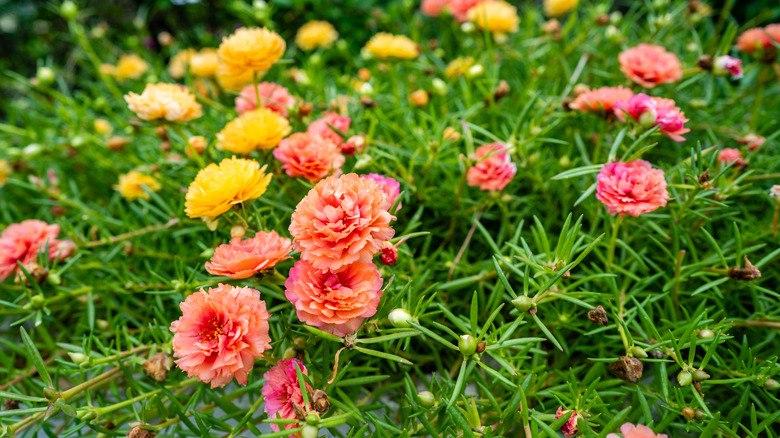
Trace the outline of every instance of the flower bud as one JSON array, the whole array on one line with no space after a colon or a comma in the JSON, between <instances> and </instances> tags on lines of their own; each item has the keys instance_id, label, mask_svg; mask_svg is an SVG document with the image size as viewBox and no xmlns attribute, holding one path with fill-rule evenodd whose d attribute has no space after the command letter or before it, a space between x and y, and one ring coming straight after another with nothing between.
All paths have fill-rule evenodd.
<instances>
[{"instance_id":1,"label":"flower bud","mask_svg":"<svg viewBox=\"0 0 780 438\"><path fill-rule=\"evenodd\" d=\"M475 64L469 68L466 74L466 77L471 79L474 78L481 76L484 72L484 67L480 64Z\"/></svg>"},{"instance_id":2,"label":"flower bud","mask_svg":"<svg viewBox=\"0 0 780 438\"><path fill-rule=\"evenodd\" d=\"M231 229L230 234L231 232L231 238L236 239L240 239L245 235L246 229L241 225L234 225Z\"/></svg>"},{"instance_id":3,"label":"flower bud","mask_svg":"<svg viewBox=\"0 0 780 438\"><path fill-rule=\"evenodd\" d=\"M465 33L470 33L474 32L476 28L473 22L467 21L468 22L464 22L461 26L461 30Z\"/></svg>"},{"instance_id":4,"label":"flower bud","mask_svg":"<svg viewBox=\"0 0 780 438\"><path fill-rule=\"evenodd\" d=\"M634 357L643 358L647 358L648 356L644 349L641 348L637 346L633 346L630 348L630 352Z\"/></svg>"},{"instance_id":5,"label":"flower bud","mask_svg":"<svg viewBox=\"0 0 780 438\"><path fill-rule=\"evenodd\" d=\"M81 353L73 352L69 352L67 353L70 358L75 364L80 365L89 361L89 357L88 356Z\"/></svg>"},{"instance_id":6,"label":"flower bud","mask_svg":"<svg viewBox=\"0 0 780 438\"><path fill-rule=\"evenodd\" d=\"M775 391L780 388L780 383L774 379L770 378L769 378L764 382L763 387L768 390Z\"/></svg>"},{"instance_id":7,"label":"flower bud","mask_svg":"<svg viewBox=\"0 0 780 438\"><path fill-rule=\"evenodd\" d=\"M76 4L72 1L67 0L61 4L59 9L60 15L64 18L69 21L75 19L78 13L78 8Z\"/></svg>"},{"instance_id":8,"label":"flower bud","mask_svg":"<svg viewBox=\"0 0 780 438\"><path fill-rule=\"evenodd\" d=\"M639 117L638 122L640 126L647 128L653 127L656 123L657 117L655 111L644 111Z\"/></svg>"},{"instance_id":9,"label":"flower bud","mask_svg":"<svg viewBox=\"0 0 780 438\"><path fill-rule=\"evenodd\" d=\"M389 266L394 265L397 261L398 257L398 253L397 248L388 241L383 242L382 252L380 256L380 260L383 265Z\"/></svg>"},{"instance_id":10,"label":"flower bud","mask_svg":"<svg viewBox=\"0 0 780 438\"><path fill-rule=\"evenodd\" d=\"M285 360L295 358L297 355L297 351L293 346L286 348L284 352L283 353L282 359Z\"/></svg>"},{"instance_id":11,"label":"flower bud","mask_svg":"<svg viewBox=\"0 0 780 438\"><path fill-rule=\"evenodd\" d=\"M712 330L706 329L699 331L698 337L702 339L710 339L714 338L715 334Z\"/></svg>"},{"instance_id":12,"label":"flower bud","mask_svg":"<svg viewBox=\"0 0 780 438\"><path fill-rule=\"evenodd\" d=\"M410 322L414 322L414 319L410 313L403 308L398 308L391 311L388 318L392 325L397 328L407 328L411 327Z\"/></svg>"},{"instance_id":13,"label":"flower bud","mask_svg":"<svg viewBox=\"0 0 780 438\"><path fill-rule=\"evenodd\" d=\"M362 95L372 95L374 92L373 86L369 83L368 82L364 82L360 87L359 92Z\"/></svg>"},{"instance_id":14,"label":"flower bud","mask_svg":"<svg viewBox=\"0 0 780 438\"><path fill-rule=\"evenodd\" d=\"M306 415L305 420L308 425L310 425L315 426L319 424L320 420L320 418L318 414L314 412L311 412Z\"/></svg>"},{"instance_id":15,"label":"flower bud","mask_svg":"<svg viewBox=\"0 0 780 438\"><path fill-rule=\"evenodd\" d=\"M677 376L677 380L679 385L685 387L685 386L689 386L692 382L693 380L693 376L687 371L681 371Z\"/></svg>"},{"instance_id":16,"label":"flower bud","mask_svg":"<svg viewBox=\"0 0 780 438\"><path fill-rule=\"evenodd\" d=\"M432 87L435 93L442 96L447 94L448 88L447 84L442 79L438 78L434 78L432 81Z\"/></svg>"},{"instance_id":17,"label":"flower bud","mask_svg":"<svg viewBox=\"0 0 780 438\"><path fill-rule=\"evenodd\" d=\"M174 362L171 356L162 352L158 352L143 363L143 369L147 375L158 382L164 382L167 378L168 373L172 367Z\"/></svg>"},{"instance_id":18,"label":"flower bud","mask_svg":"<svg viewBox=\"0 0 780 438\"><path fill-rule=\"evenodd\" d=\"M524 295L521 295L516 298L512 300L512 303L515 308L521 312L527 312L530 308L535 307L535 303L528 297Z\"/></svg>"},{"instance_id":19,"label":"flower bud","mask_svg":"<svg viewBox=\"0 0 780 438\"><path fill-rule=\"evenodd\" d=\"M301 437L304 438L316 438L318 437L319 429L317 426L307 424L302 430L301 433Z\"/></svg>"},{"instance_id":20,"label":"flower bud","mask_svg":"<svg viewBox=\"0 0 780 438\"><path fill-rule=\"evenodd\" d=\"M475 338L470 335L461 335L458 342L458 346L460 351L465 357L469 357L473 355L476 351L477 344Z\"/></svg>"},{"instance_id":21,"label":"flower bud","mask_svg":"<svg viewBox=\"0 0 780 438\"><path fill-rule=\"evenodd\" d=\"M39 85L43 86L47 86L51 84L55 81L56 76L54 70L49 67L40 67L36 73L36 78L38 79Z\"/></svg>"},{"instance_id":22,"label":"flower bud","mask_svg":"<svg viewBox=\"0 0 780 438\"><path fill-rule=\"evenodd\" d=\"M408 99L410 103L414 106L424 106L428 104L429 100L428 93L424 90L417 90L408 95Z\"/></svg>"},{"instance_id":23,"label":"flower bud","mask_svg":"<svg viewBox=\"0 0 780 438\"><path fill-rule=\"evenodd\" d=\"M682 413L685 418L689 420L693 419L695 416L695 411L691 408L686 406L682 409Z\"/></svg>"},{"instance_id":24,"label":"flower bud","mask_svg":"<svg viewBox=\"0 0 780 438\"><path fill-rule=\"evenodd\" d=\"M698 369L694 371L693 376L694 380L699 381L703 381L709 379L711 376L703 370L699 369Z\"/></svg>"},{"instance_id":25,"label":"flower bud","mask_svg":"<svg viewBox=\"0 0 780 438\"><path fill-rule=\"evenodd\" d=\"M433 407L436 401L434 395L429 391L423 391L418 393L418 399L420 404L424 407L429 408Z\"/></svg>"},{"instance_id":26,"label":"flower bud","mask_svg":"<svg viewBox=\"0 0 780 438\"><path fill-rule=\"evenodd\" d=\"M620 43L623 38L621 31L617 27L613 25L608 25L605 31L605 36L610 42L615 43Z\"/></svg>"}]
</instances>

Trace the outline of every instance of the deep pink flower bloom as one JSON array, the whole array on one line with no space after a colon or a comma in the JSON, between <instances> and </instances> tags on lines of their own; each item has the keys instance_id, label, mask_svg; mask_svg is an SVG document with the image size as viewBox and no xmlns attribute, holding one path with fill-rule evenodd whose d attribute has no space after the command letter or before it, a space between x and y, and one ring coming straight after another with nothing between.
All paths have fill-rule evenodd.
<instances>
[{"instance_id":1,"label":"deep pink flower bloom","mask_svg":"<svg viewBox=\"0 0 780 438\"><path fill-rule=\"evenodd\" d=\"M302 259L294 264L285 283L285 295L295 307L298 316L301 321L337 336L343 336L357 332L365 318L371 317L375 314L382 295L382 279L374 263L353 263L345 266L336 272L318 269Z\"/></svg>"},{"instance_id":2,"label":"deep pink flower bloom","mask_svg":"<svg viewBox=\"0 0 780 438\"><path fill-rule=\"evenodd\" d=\"M740 59L725 55L716 58L713 62L713 74L722 76L729 75L734 79L740 79L743 75L742 62Z\"/></svg>"},{"instance_id":3,"label":"deep pink flower bloom","mask_svg":"<svg viewBox=\"0 0 780 438\"><path fill-rule=\"evenodd\" d=\"M211 388L226 386L235 377L239 384L246 385L248 375L254 364L255 359L262 356L264 351L271 348L268 321L270 315L266 309L265 302L260 299L260 292L251 288L219 284L217 288L209 288L208 292L201 290L189 296L180 306L182 314L179 320L172 322L170 330L175 333L172 343L177 365L190 376L197 376L199 380L211 384Z\"/></svg>"},{"instance_id":4,"label":"deep pink flower bloom","mask_svg":"<svg viewBox=\"0 0 780 438\"><path fill-rule=\"evenodd\" d=\"M310 181L317 181L331 174L338 175L342 174L340 168L345 162L345 158L342 154L340 147L327 138L318 135L307 133L295 133L282 140L278 146L273 152L274 157L283 163L282 167L288 176L295 177L303 177Z\"/></svg>"},{"instance_id":5,"label":"deep pink flower bloom","mask_svg":"<svg viewBox=\"0 0 780 438\"><path fill-rule=\"evenodd\" d=\"M355 135L350 137L349 137L347 141L342 144L342 153L348 156L353 156L356 152L360 153L364 152L365 144L365 137L361 135Z\"/></svg>"},{"instance_id":6,"label":"deep pink flower bloom","mask_svg":"<svg viewBox=\"0 0 780 438\"><path fill-rule=\"evenodd\" d=\"M440 15L443 11L449 4L451 0L423 0L420 7L421 12L425 15L433 17Z\"/></svg>"},{"instance_id":7,"label":"deep pink flower bloom","mask_svg":"<svg viewBox=\"0 0 780 438\"><path fill-rule=\"evenodd\" d=\"M621 426L620 430L623 435L623 438L667 438L667 434L655 434L649 427L639 424L635 426L630 423L626 423ZM606 436L606 438L620 438L619 434L611 433Z\"/></svg>"},{"instance_id":8,"label":"deep pink flower bloom","mask_svg":"<svg viewBox=\"0 0 780 438\"><path fill-rule=\"evenodd\" d=\"M564 435L564 436L569 438L574 437L577 433L578 426L577 423L577 419L582 416L573 410L568 410L564 411L560 405L558 409L557 409L555 418L556 420L562 417L568 413L572 411L572 414L565 424L561 427L561 431Z\"/></svg>"},{"instance_id":9,"label":"deep pink flower bloom","mask_svg":"<svg viewBox=\"0 0 780 438\"><path fill-rule=\"evenodd\" d=\"M626 214L637 217L641 214L651 212L660 207L666 206L669 196L663 171L659 169L652 169L650 163L642 160L638 160L630 162L609 163L602 168L597 178L597 190L596 197L607 206L607 210L611 215L620 214Z\"/></svg>"},{"instance_id":10,"label":"deep pink flower bloom","mask_svg":"<svg viewBox=\"0 0 780 438\"><path fill-rule=\"evenodd\" d=\"M718 160L724 165L728 165L736 161L735 166L740 166L744 163L739 149L731 148L724 148L719 152L718 156Z\"/></svg>"},{"instance_id":11,"label":"deep pink flower bloom","mask_svg":"<svg viewBox=\"0 0 780 438\"><path fill-rule=\"evenodd\" d=\"M9 225L0 235L0 283L18 270L18 261L25 267L36 261L39 253L45 250L47 244L49 261L62 260L70 256L75 249L74 243L68 240L60 240L56 239L60 232L59 225L51 224L38 220L31 219L15 224Z\"/></svg>"},{"instance_id":12,"label":"deep pink flower bloom","mask_svg":"<svg viewBox=\"0 0 780 438\"><path fill-rule=\"evenodd\" d=\"M296 99L290 95L288 89L278 84L270 82L263 82L257 85L257 92L252 84L246 86L236 98L235 103L236 109L239 115L251 110L257 109L257 94L259 94L261 106L276 112L285 117L288 117L288 109L293 108L296 104Z\"/></svg>"},{"instance_id":13,"label":"deep pink flower bloom","mask_svg":"<svg viewBox=\"0 0 780 438\"><path fill-rule=\"evenodd\" d=\"M289 258L289 254L292 250L291 240L280 236L274 231L266 232L260 231L252 238L245 239L235 238L228 244L223 244L217 247L210 261L205 264L206 270L213 275L226 276L238 279L242 279L250 277L261 271L271 269L280 262Z\"/></svg>"},{"instance_id":14,"label":"deep pink flower bloom","mask_svg":"<svg viewBox=\"0 0 780 438\"><path fill-rule=\"evenodd\" d=\"M370 263L374 254L381 250L383 241L392 239L394 231L389 223L396 219L388 211L392 205L387 197L375 181L351 173L339 177L331 176L319 182L300 202L293 213L289 230L293 238L293 247L301 253L301 259L310 262L316 269L337 271L344 266L355 262Z\"/></svg>"},{"instance_id":15,"label":"deep pink flower bloom","mask_svg":"<svg viewBox=\"0 0 780 438\"><path fill-rule=\"evenodd\" d=\"M516 166L511 160L510 154L504 144L496 142L491 144L480 146L476 151L475 155L476 163L469 168L466 176L468 185L478 187L482 190L487 191L499 191L504 189L511 181L515 175L517 170Z\"/></svg>"},{"instance_id":16,"label":"deep pink flower bloom","mask_svg":"<svg viewBox=\"0 0 780 438\"><path fill-rule=\"evenodd\" d=\"M641 44L638 46L624 51L619 54L619 61L621 65L621 69L628 78L634 82L647 88L651 88L659 84L676 82L682 78L682 70L680 62L674 53L667 52L663 47L647 44Z\"/></svg>"},{"instance_id":17,"label":"deep pink flower bloom","mask_svg":"<svg viewBox=\"0 0 780 438\"><path fill-rule=\"evenodd\" d=\"M751 152L759 148L766 141L765 137L754 134L749 134L742 138L737 140L738 143L744 145L748 145L748 148Z\"/></svg>"},{"instance_id":18,"label":"deep pink flower bloom","mask_svg":"<svg viewBox=\"0 0 780 438\"><path fill-rule=\"evenodd\" d=\"M618 101L615 105L615 115L622 121L626 121L626 116L630 116L633 120L647 127L658 125L661 133L671 139L680 142L686 140L681 135L691 131L683 125L689 121L681 110L675 106L675 101L668 99L648 96L641 93L631 97L628 101Z\"/></svg>"},{"instance_id":19,"label":"deep pink flower bloom","mask_svg":"<svg viewBox=\"0 0 780 438\"><path fill-rule=\"evenodd\" d=\"M294 405L304 406L303 394L297 379L296 363L303 375L308 375L307 368L297 359L293 358L279 361L277 365L269 369L263 376L265 380L262 390L264 400L265 410L269 419L297 419L295 412ZM298 423L285 424L285 429L293 429L301 426ZM278 424L271 423L271 429L277 433L280 429ZM309 384L305 384L307 392L311 393L312 389Z\"/></svg>"},{"instance_id":20,"label":"deep pink flower bloom","mask_svg":"<svg viewBox=\"0 0 780 438\"><path fill-rule=\"evenodd\" d=\"M331 129L330 126L332 126L344 133L348 132L351 122L351 117L341 116L333 112L329 112L322 117L310 123L307 129L307 133L321 136L331 141L338 146L341 147L344 140L341 135Z\"/></svg>"},{"instance_id":21,"label":"deep pink flower bloom","mask_svg":"<svg viewBox=\"0 0 780 438\"><path fill-rule=\"evenodd\" d=\"M370 179L377 183L388 198L392 206L400 195L400 183L395 179L378 174L372 173L361 176ZM396 212L400 210L402 206L400 202L396 208Z\"/></svg>"}]
</instances>

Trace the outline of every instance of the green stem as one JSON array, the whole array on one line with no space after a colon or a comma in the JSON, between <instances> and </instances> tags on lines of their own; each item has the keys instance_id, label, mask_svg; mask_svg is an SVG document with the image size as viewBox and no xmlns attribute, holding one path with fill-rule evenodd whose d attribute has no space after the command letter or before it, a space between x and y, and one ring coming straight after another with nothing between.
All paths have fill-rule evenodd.
<instances>
[{"instance_id":1,"label":"green stem","mask_svg":"<svg viewBox=\"0 0 780 438\"><path fill-rule=\"evenodd\" d=\"M623 220L623 215L621 214L615 222L614 222L610 241L607 256L607 271L611 271L612 265L613 267L614 255L616 246L617 238L620 226Z\"/></svg>"}]
</instances>

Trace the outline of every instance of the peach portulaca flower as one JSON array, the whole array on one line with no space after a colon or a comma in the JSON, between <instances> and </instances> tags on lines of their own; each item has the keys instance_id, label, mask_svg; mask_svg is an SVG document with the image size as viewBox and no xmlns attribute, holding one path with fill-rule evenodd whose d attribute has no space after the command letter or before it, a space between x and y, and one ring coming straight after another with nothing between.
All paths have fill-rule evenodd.
<instances>
[{"instance_id":1,"label":"peach portulaca flower","mask_svg":"<svg viewBox=\"0 0 780 438\"><path fill-rule=\"evenodd\" d=\"M237 279L244 279L252 276L261 271L272 269L280 262L289 258L289 254L292 250L291 240L280 236L274 231L266 232L260 231L252 238L245 239L233 238L229 244L223 244L217 247L210 261L205 264L206 269L211 275L225 276Z\"/></svg>"},{"instance_id":2,"label":"peach portulaca flower","mask_svg":"<svg viewBox=\"0 0 780 438\"><path fill-rule=\"evenodd\" d=\"M375 181L350 173L340 177L332 176L321 181L301 200L293 213L289 230L293 238L293 248L301 252L301 259L307 261L317 269L336 271L354 262L369 263L374 255L381 250L383 241L391 239L395 233L390 224L395 218L388 211L392 204Z\"/></svg>"},{"instance_id":3,"label":"peach portulaca flower","mask_svg":"<svg viewBox=\"0 0 780 438\"><path fill-rule=\"evenodd\" d=\"M620 430L622 434L622 438L667 438L667 434L656 434L648 427L640 424L636 425L636 426L630 423L626 423L621 426ZM619 434L611 433L607 435L607 438L621 438Z\"/></svg>"},{"instance_id":4,"label":"peach portulaca flower","mask_svg":"<svg viewBox=\"0 0 780 438\"><path fill-rule=\"evenodd\" d=\"M611 215L626 214L637 218L640 214L651 212L660 207L666 206L669 196L666 187L666 181L663 171L659 169L653 169L648 162L641 160L629 162L609 163L602 168L597 178L597 190L596 197L607 206L607 210Z\"/></svg>"},{"instance_id":5,"label":"peach portulaca flower","mask_svg":"<svg viewBox=\"0 0 780 438\"><path fill-rule=\"evenodd\" d=\"M296 99L289 93L288 89L279 84L271 82L263 82L258 84L256 93L254 85L249 85L244 88L235 100L235 107L239 115L258 108L257 101L257 96L259 95L261 103L260 107L264 107L278 113L284 117L288 117L288 110L295 107L296 103Z\"/></svg>"},{"instance_id":6,"label":"peach portulaca flower","mask_svg":"<svg viewBox=\"0 0 780 438\"><path fill-rule=\"evenodd\" d=\"M44 251L48 246L48 257L50 261L63 260L69 257L75 250L75 244L68 240L57 240L61 228L55 224L49 224L39 220L31 219L18 223L9 225L0 235L0 283L13 274L18 272L18 262L27 267L36 261L39 253Z\"/></svg>"},{"instance_id":7,"label":"peach portulaca flower","mask_svg":"<svg viewBox=\"0 0 780 438\"><path fill-rule=\"evenodd\" d=\"M372 173L370 174L362 175L362 177L370 179L376 182L388 198L392 206L400 195L400 183L395 179L379 174ZM395 210L398 211L402 208L400 202Z\"/></svg>"},{"instance_id":8,"label":"peach portulaca flower","mask_svg":"<svg viewBox=\"0 0 780 438\"><path fill-rule=\"evenodd\" d=\"M773 59L777 51L773 44L773 39L775 43L780 43L780 23L775 23L762 28L758 27L747 30L740 35L735 46L739 50L749 54L763 56L768 60Z\"/></svg>"},{"instance_id":9,"label":"peach portulaca flower","mask_svg":"<svg viewBox=\"0 0 780 438\"><path fill-rule=\"evenodd\" d=\"M718 160L724 165L728 165L735 162L734 166L741 166L744 162L739 149L731 148L724 148L719 152L718 156Z\"/></svg>"},{"instance_id":10,"label":"peach portulaca flower","mask_svg":"<svg viewBox=\"0 0 780 438\"><path fill-rule=\"evenodd\" d=\"M423 14L431 17L435 17L439 15L449 6L450 0L423 0L420 6L420 9Z\"/></svg>"},{"instance_id":11,"label":"peach portulaca flower","mask_svg":"<svg viewBox=\"0 0 780 438\"><path fill-rule=\"evenodd\" d=\"M364 320L376 313L382 294L382 279L374 263L357 262L344 266L337 271L321 270L304 260L295 263L285 284L285 295L295 307L298 317L301 321L337 336L345 336L357 332Z\"/></svg>"},{"instance_id":12,"label":"peach portulaca flower","mask_svg":"<svg viewBox=\"0 0 780 438\"><path fill-rule=\"evenodd\" d=\"M613 114L617 101L626 101L633 96L632 90L625 87L620 86L616 87L603 87L589 90L577 96L573 102L568 105L571 109L584 112L592 112L606 114Z\"/></svg>"},{"instance_id":13,"label":"peach portulaca flower","mask_svg":"<svg viewBox=\"0 0 780 438\"><path fill-rule=\"evenodd\" d=\"M207 291L201 290L191 295L180 305L182 316L171 324L170 330L175 333L172 343L177 365L191 377L196 375L199 380L211 384L212 388L226 386L234 377L239 384L246 385L248 375L254 364L256 358L262 357L264 351L271 348L268 321L270 317L264 301L260 300L260 292L250 288L219 284L217 288L211 288Z\"/></svg>"},{"instance_id":14,"label":"peach portulaca flower","mask_svg":"<svg viewBox=\"0 0 780 438\"><path fill-rule=\"evenodd\" d=\"M263 385L262 392L264 399L265 410L269 419L298 419L295 410L295 405L303 406L304 402L302 392L297 377L296 364L303 375L309 375L306 368L296 357L279 361L276 366L271 367L263 376L265 381ZM297 422L284 425L285 429L293 429L301 426ZM278 424L271 423L270 425L273 431L278 432L280 429ZM313 389L306 383L306 391L310 393Z\"/></svg>"},{"instance_id":15,"label":"peach portulaca flower","mask_svg":"<svg viewBox=\"0 0 780 438\"><path fill-rule=\"evenodd\" d=\"M621 65L621 71L632 81L646 88L651 88L659 84L676 82L682 78L682 71L681 64L677 57L674 53L667 52L663 47L647 44L640 44L640 45L624 51L619 54L619 61Z\"/></svg>"},{"instance_id":16,"label":"peach portulaca flower","mask_svg":"<svg viewBox=\"0 0 780 438\"><path fill-rule=\"evenodd\" d=\"M293 177L303 177L310 181L317 181L332 173L339 176L341 167L345 162L345 158L341 153L341 148L329 140L318 135L306 133L295 133L280 142L279 146L273 151L274 157L280 161L287 175Z\"/></svg>"},{"instance_id":17,"label":"peach portulaca flower","mask_svg":"<svg viewBox=\"0 0 780 438\"><path fill-rule=\"evenodd\" d=\"M342 116L334 112L328 112L318 119L310 123L307 129L307 133L321 136L324 138L329 140L338 146L341 147L344 140L340 134L331 129L331 125L340 131L346 133L349 129L351 122L351 118L347 116Z\"/></svg>"},{"instance_id":18,"label":"peach portulaca flower","mask_svg":"<svg viewBox=\"0 0 780 438\"><path fill-rule=\"evenodd\" d=\"M198 118L202 116L202 107L196 100L194 95L184 86L177 84L157 83L159 84L147 84L141 95L131 92L124 96L130 110L134 111L140 119L147 120L164 119L171 122L183 123Z\"/></svg>"},{"instance_id":19,"label":"peach portulaca flower","mask_svg":"<svg viewBox=\"0 0 780 438\"><path fill-rule=\"evenodd\" d=\"M645 127L658 126L661 133L672 140L679 142L686 140L681 135L691 131L683 125L690 120L685 118L685 114L675 104L674 100L649 96L641 93L631 97L626 101L618 101L615 105L615 115L622 121L626 121L628 117Z\"/></svg>"},{"instance_id":20,"label":"peach portulaca flower","mask_svg":"<svg viewBox=\"0 0 780 438\"><path fill-rule=\"evenodd\" d=\"M503 190L511 181L514 177L517 171L517 167L511 160L509 152L504 144L496 142L491 144L481 146L477 148L474 159L478 161L468 169L467 176L467 181L468 185L478 187L482 190L495 192Z\"/></svg>"}]
</instances>

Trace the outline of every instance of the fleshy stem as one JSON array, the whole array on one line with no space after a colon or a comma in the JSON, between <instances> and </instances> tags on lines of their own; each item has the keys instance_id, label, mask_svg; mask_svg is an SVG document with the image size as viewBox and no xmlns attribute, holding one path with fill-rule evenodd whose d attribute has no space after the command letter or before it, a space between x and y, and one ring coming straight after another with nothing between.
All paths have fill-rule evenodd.
<instances>
[{"instance_id":1,"label":"fleshy stem","mask_svg":"<svg viewBox=\"0 0 780 438\"><path fill-rule=\"evenodd\" d=\"M614 259L615 250L619 228L623 220L623 214L620 215L613 225L612 233L609 245L607 256L607 271L611 271Z\"/></svg>"}]
</instances>

